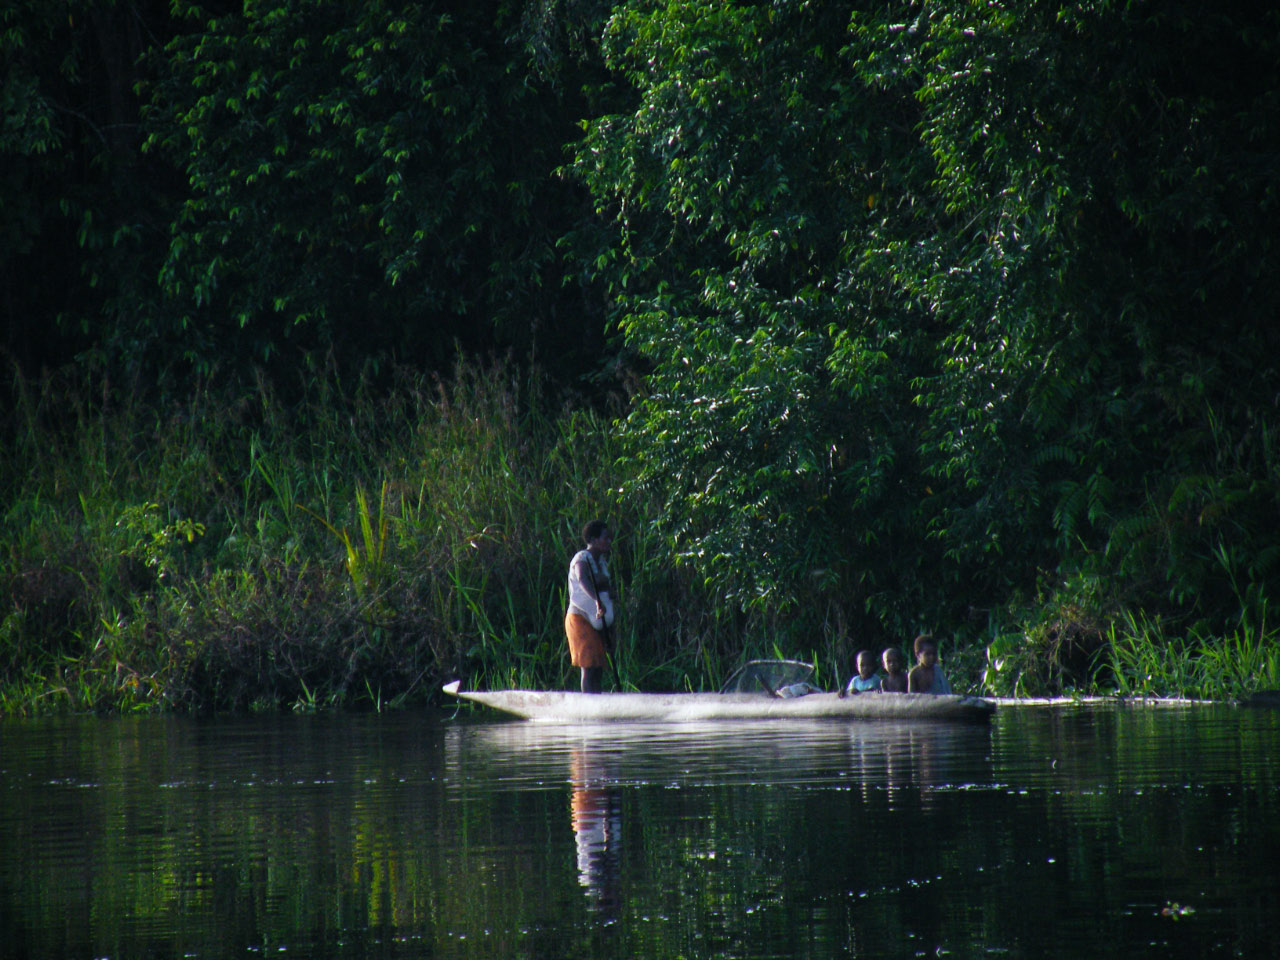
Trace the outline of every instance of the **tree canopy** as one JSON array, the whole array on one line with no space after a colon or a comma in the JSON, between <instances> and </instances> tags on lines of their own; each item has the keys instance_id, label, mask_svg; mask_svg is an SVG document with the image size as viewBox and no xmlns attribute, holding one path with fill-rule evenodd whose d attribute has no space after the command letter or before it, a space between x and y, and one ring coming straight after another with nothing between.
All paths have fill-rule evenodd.
<instances>
[{"instance_id":1,"label":"tree canopy","mask_svg":"<svg viewBox=\"0 0 1280 960\"><path fill-rule=\"evenodd\" d=\"M864 5L852 11L807 3L628 3L614 11L604 55L635 91L630 108L591 121L574 165L616 227L605 274L614 285L625 342L652 365L648 392L625 424L643 484L663 491L667 523L684 557L748 604L825 603L898 631L949 622L1037 591L1076 591L1103 577L1109 594L1198 618L1238 610L1240 584L1274 582L1277 556L1267 532L1276 521L1274 303L1277 15L1245 18L1200 4Z\"/></svg>"},{"instance_id":2,"label":"tree canopy","mask_svg":"<svg viewBox=\"0 0 1280 960\"><path fill-rule=\"evenodd\" d=\"M305 0L157 4L80 0L60 6L20 1L2 13L1 256L7 351L26 364L93 355L145 371L233 369L323 349L355 363L387 357L442 368L454 352L516 351L570 380L593 373L624 378L635 398L623 423L628 483L656 499L676 557L743 607L818 606L837 628L900 633L947 625L972 631L1020 602L1067 605L1085 594L1211 630L1264 603L1279 573L1276 417L1277 175L1280 171L1280 15L1191 0L973 4L956 0L896 4L726 0L492 0L475 4Z\"/></svg>"},{"instance_id":3,"label":"tree canopy","mask_svg":"<svg viewBox=\"0 0 1280 960\"><path fill-rule=\"evenodd\" d=\"M67 347L107 350L115 361L203 370L267 363L282 353L332 349L355 365L380 356L447 368L457 344L468 350L567 360L575 372L597 363L604 329L600 303L566 283L557 241L591 212L582 188L554 175L589 100L592 71L575 33L550 35L535 6L507 0L470 4L287 2L149 4L84 0L62 9L31 2L7 11L6 125L0 147L6 157L4 267L16 279L33 271L69 278L74 297L50 297L28 283L6 309L36 330L53 314L88 335ZM11 336L10 350L26 351L32 335ZM585 6L569 11L585 24L593 14ZM539 64L557 57L558 73Z\"/></svg>"},{"instance_id":4,"label":"tree canopy","mask_svg":"<svg viewBox=\"0 0 1280 960\"><path fill-rule=\"evenodd\" d=\"M356 352L361 340L438 362L459 338L476 350L506 343L527 352L539 327L555 328L566 303L560 288L555 241L581 202L572 189L550 175L572 127L558 93L533 75L512 36L520 24L519 5L507 2L456 4L310 2L246 4L237 14L213 16L194 4L177 4L186 29L156 53L160 80L149 89L147 148L162 151L184 170L190 189L178 211L161 275L162 286L184 309L182 320L195 332L222 324L256 340L262 353L292 327L303 326Z\"/></svg>"}]
</instances>

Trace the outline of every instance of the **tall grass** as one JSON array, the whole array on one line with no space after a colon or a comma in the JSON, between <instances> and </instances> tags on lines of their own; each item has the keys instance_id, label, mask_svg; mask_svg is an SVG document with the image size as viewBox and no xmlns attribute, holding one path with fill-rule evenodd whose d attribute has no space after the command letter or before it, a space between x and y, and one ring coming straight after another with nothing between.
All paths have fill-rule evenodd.
<instances>
[{"instance_id":1,"label":"tall grass","mask_svg":"<svg viewBox=\"0 0 1280 960\"><path fill-rule=\"evenodd\" d=\"M399 370L375 389L372 376L346 381L332 364L308 359L286 399L265 379L236 394L195 383L180 404L147 405L141 389L82 371L32 380L15 373L0 472L0 711L319 708L341 705L381 708L434 698L444 680L462 676L477 686L576 687L563 636L566 568L585 520L606 516L616 529L613 560L620 615L607 683L617 689L715 689L737 662L750 657L802 657L818 664L819 681L830 688L850 674L856 644L845 641L838 611L740 612L673 563L670 550L650 524L650 504L618 494L628 478L608 417L586 408L562 407L541 392L539 378L510 366L460 363L445 380ZM994 626L987 644L945 651L953 683L979 674L985 650L987 689L1004 693L1113 689L1122 694L1224 698L1280 686L1280 648L1264 597L1242 596L1239 622L1215 632L1107 610L1087 584L1055 600L1028 605L1022 629Z\"/></svg>"},{"instance_id":2,"label":"tall grass","mask_svg":"<svg viewBox=\"0 0 1280 960\"><path fill-rule=\"evenodd\" d=\"M565 572L585 520L607 516L617 531L614 559L621 614L610 682L623 689L712 688L742 656L817 651L833 672L848 670L822 623L737 614L669 561L644 504L617 494L625 476L608 418L587 409L557 408L532 376L509 366L460 364L445 381L396 370L393 385L374 390L371 377L345 382L332 365L310 361L286 403L265 380L236 395L195 384L183 402L156 409L136 399L144 392L85 373L30 380L14 373L17 404L3 428L10 442L0 477L0 711L315 708L337 705L390 706L433 697L443 680L462 675L478 686L576 686L563 635Z\"/></svg>"},{"instance_id":3,"label":"tall grass","mask_svg":"<svg viewBox=\"0 0 1280 960\"><path fill-rule=\"evenodd\" d=\"M1122 608L1097 578L1080 576L1069 580L1052 595L1011 607L1008 620L993 618L985 650L984 689L1001 696L1041 696L1095 694L1140 697L1227 700L1242 698L1257 691L1280 688L1280 635L1272 622L1266 597L1254 583L1236 591L1237 613L1227 622L1200 621L1194 623ZM1237 582L1227 552L1220 551L1218 558L1233 585Z\"/></svg>"},{"instance_id":4,"label":"tall grass","mask_svg":"<svg viewBox=\"0 0 1280 960\"><path fill-rule=\"evenodd\" d=\"M1243 615L1236 629L1222 636L1205 636L1194 630L1181 634L1171 631L1166 624L1140 614L1129 614L1110 630L1107 663L1118 693L1125 696L1180 697L1220 700L1242 697L1255 692L1280 688L1280 636L1268 620L1265 602L1255 617Z\"/></svg>"},{"instance_id":5,"label":"tall grass","mask_svg":"<svg viewBox=\"0 0 1280 960\"><path fill-rule=\"evenodd\" d=\"M1212 553L1233 593L1239 611L1231 621L1215 629L1211 621L1201 621L1184 627L1141 613L1125 613L1109 631L1105 662L1117 691L1123 695L1189 697L1214 700L1242 698L1256 692L1280 688L1280 636L1270 614L1269 601L1262 586L1251 578L1240 576L1241 557L1220 543Z\"/></svg>"}]
</instances>

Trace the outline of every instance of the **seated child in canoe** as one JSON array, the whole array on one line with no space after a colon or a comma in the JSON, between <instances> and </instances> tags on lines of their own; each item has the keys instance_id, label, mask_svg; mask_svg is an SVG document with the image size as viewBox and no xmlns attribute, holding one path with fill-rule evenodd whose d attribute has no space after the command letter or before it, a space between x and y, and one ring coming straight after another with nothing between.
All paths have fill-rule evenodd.
<instances>
[{"instance_id":1,"label":"seated child in canoe","mask_svg":"<svg viewBox=\"0 0 1280 960\"><path fill-rule=\"evenodd\" d=\"M933 694L951 694L951 689L938 660L938 650L936 641L931 635L923 634L915 639L913 646L918 664L912 668L908 677L908 691Z\"/></svg>"},{"instance_id":2,"label":"seated child in canoe","mask_svg":"<svg viewBox=\"0 0 1280 960\"><path fill-rule=\"evenodd\" d=\"M856 694L864 692L877 691L881 690L881 677L877 670L877 662L872 652L868 650L860 650L856 656L857 674L852 677L845 690L845 694Z\"/></svg>"},{"instance_id":3,"label":"seated child in canoe","mask_svg":"<svg viewBox=\"0 0 1280 960\"><path fill-rule=\"evenodd\" d=\"M901 651L895 647L885 648L882 654L882 662L887 674L882 678L880 688L882 692L888 692L903 693L908 691L908 676L905 671L905 659Z\"/></svg>"}]
</instances>

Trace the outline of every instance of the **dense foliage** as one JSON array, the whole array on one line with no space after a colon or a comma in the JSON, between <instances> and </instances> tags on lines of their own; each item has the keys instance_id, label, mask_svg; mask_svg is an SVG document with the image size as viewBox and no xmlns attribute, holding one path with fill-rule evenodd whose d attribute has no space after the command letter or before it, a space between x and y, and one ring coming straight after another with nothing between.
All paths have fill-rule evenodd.
<instances>
[{"instance_id":1,"label":"dense foliage","mask_svg":"<svg viewBox=\"0 0 1280 960\"><path fill-rule=\"evenodd\" d=\"M315 366L279 391L264 380L247 396L200 382L185 403L159 414L149 404L122 396L102 405L105 383L53 377L14 384L22 428L9 448L5 471L23 477L23 493L5 510L0 592L9 601L0 620L0 715L42 708L207 710L397 704L438 694L441 680L462 675L481 686L562 687L573 680L563 633L567 562L578 547L582 516L606 513L621 531L614 551L621 618L609 682L632 690L719 686L722 666L740 655L771 655L769 618L736 616L691 578L670 569L644 503L617 496L616 448L600 415L572 409L547 417L538 377L505 365L483 368L460 364L444 380L399 367L392 388L375 388L376 376L345 380L336 366ZM800 651L832 678L851 670L849 650L816 636Z\"/></svg>"},{"instance_id":2,"label":"dense foliage","mask_svg":"<svg viewBox=\"0 0 1280 960\"><path fill-rule=\"evenodd\" d=\"M508 344L527 354L541 331L553 350L584 326L559 315L579 302L561 295L555 242L583 202L549 172L560 162L561 145L573 132L565 100L533 74L512 34L520 27L518 3L502 2L456 4L309 2L245 5L242 14L212 16L194 4L176 4L184 30L155 56L158 79L149 91L147 148L168 154L184 172L191 190L175 213L175 226L160 283L183 309L180 320L201 356L221 356L234 336L250 336L254 354L267 355L295 325L337 344L343 352L365 353L370 345L439 363L459 338L475 351Z\"/></svg>"},{"instance_id":3,"label":"dense foliage","mask_svg":"<svg viewBox=\"0 0 1280 960\"><path fill-rule=\"evenodd\" d=\"M581 189L552 175L592 95L584 82L566 83L538 68L531 45L571 66L583 62L571 38L549 37L529 8L509 0L467 4L292 2L156 4L79 0L66 8L24 2L4 12L6 120L0 150L12 172L1 186L8 224L0 265L18 292L4 307L15 322L8 347L26 363L65 360L67 353L88 348L123 366L185 373L268 363L287 372L303 351L334 349L352 371L387 357L447 369L455 348L566 358L575 373L597 365L603 330L601 308L565 283L556 241L591 211ZM38 336L57 317L69 340L51 350Z\"/></svg>"},{"instance_id":4,"label":"dense foliage","mask_svg":"<svg viewBox=\"0 0 1280 960\"><path fill-rule=\"evenodd\" d=\"M125 340L122 329L155 317L155 271L145 256L168 231L167 172L142 156L137 101L131 89L141 77L138 60L157 39L159 4L80 0L52 4L37 0L16 0L0 9L0 307L0 348L26 366L64 363L81 351L143 352L147 345Z\"/></svg>"},{"instance_id":5,"label":"dense foliage","mask_svg":"<svg viewBox=\"0 0 1280 960\"><path fill-rule=\"evenodd\" d=\"M35 368L76 360L100 397L69 391L62 419L101 434L121 382L162 411L190 405L190 377L244 397L272 382L310 423L321 377L377 370L368 390L392 393L400 364L446 372L456 355L511 351L582 396L627 395L614 474L650 534L664 538L649 562L702 586L720 624L757 624L748 643L819 649L851 633L865 647L900 642L923 629L941 633L994 690L1081 683L1103 649L1124 687L1136 639L1196 656L1225 637L1252 650L1274 646L1267 608L1280 574L1277 333L1280 16L1190 0L977 5L959 0L906 3L507 0L470 4L314 0L201 4L79 0L62 6L20 1L1 12L0 263L6 350L21 370L6 386L5 441L35 449L52 413L23 418ZM11 456L1 478L10 543L53 494ZM24 616L60 602L12 572L6 623L33 644ZM160 532L193 513L137 486L111 516L162 502ZM59 627L91 647L100 631L82 616ZM283 448L269 453L307 474L309 459ZM32 562L14 546L11 572Z\"/></svg>"},{"instance_id":6,"label":"dense foliage","mask_svg":"<svg viewBox=\"0 0 1280 960\"><path fill-rule=\"evenodd\" d=\"M967 614L997 610L1019 596L1069 607L1084 595L1179 616L1202 633L1227 629L1245 604L1256 618L1276 577L1277 466L1271 434L1277 406L1276 301L1277 14L1246 21L1200 4L983 5L934 3L834 11L829 5L708 3L624 5L610 21L604 54L636 91L630 109L592 120L575 165L615 227L613 279L628 345L652 363L648 392L626 423L632 454L647 467L640 484L662 490L666 521L683 555L746 602L827 604L873 628L962 630Z\"/></svg>"}]
</instances>

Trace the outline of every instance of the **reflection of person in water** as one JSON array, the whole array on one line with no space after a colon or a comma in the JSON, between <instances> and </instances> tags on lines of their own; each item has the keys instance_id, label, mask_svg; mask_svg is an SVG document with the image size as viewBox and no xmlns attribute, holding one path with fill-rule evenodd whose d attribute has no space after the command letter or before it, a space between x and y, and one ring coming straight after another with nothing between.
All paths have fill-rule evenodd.
<instances>
[{"instance_id":1,"label":"reflection of person in water","mask_svg":"<svg viewBox=\"0 0 1280 960\"><path fill-rule=\"evenodd\" d=\"M621 844L621 805L616 789L609 781L598 754L594 755L589 746L574 747L571 758L571 820L575 834L579 883L586 888L592 905L607 919L617 918L620 906L619 879Z\"/></svg>"}]
</instances>

